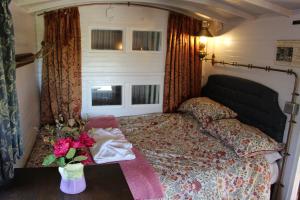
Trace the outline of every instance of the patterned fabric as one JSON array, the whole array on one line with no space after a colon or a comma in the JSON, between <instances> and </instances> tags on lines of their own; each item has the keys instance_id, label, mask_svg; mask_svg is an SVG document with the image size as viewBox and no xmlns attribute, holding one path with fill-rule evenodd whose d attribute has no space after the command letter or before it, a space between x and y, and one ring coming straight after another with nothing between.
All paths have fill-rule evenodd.
<instances>
[{"instance_id":1,"label":"patterned fabric","mask_svg":"<svg viewBox=\"0 0 300 200\"><path fill-rule=\"evenodd\" d=\"M200 127L199 123L190 115L178 114L152 114L152 115L129 117L123 117L119 119L122 131L127 137L145 156L148 161L155 169L159 176L165 192L165 199L191 199L195 200L212 199L269 199L270 191L270 176L269 165L262 155L255 158L239 158L233 150L225 146L217 139L199 131Z\"/></svg>"},{"instance_id":2,"label":"patterned fabric","mask_svg":"<svg viewBox=\"0 0 300 200\"><path fill-rule=\"evenodd\" d=\"M48 139L51 135L45 132L43 132L37 135L35 143L31 152L31 154L26 164L26 167L33 168L45 167L41 164L43 163L43 160L46 156L51 154L52 152L53 154L53 146L48 142L43 141ZM50 166L52 167L58 167L55 163Z\"/></svg>"},{"instance_id":3,"label":"patterned fabric","mask_svg":"<svg viewBox=\"0 0 300 200\"><path fill-rule=\"evenodd\" d=\"M254 127L245 124L235 119L224 119L211 122L205 130L215 137L220 139L225 144L234 149L237 155L241 157L246 157L260 155L272 152L273 151L279 151L283 149L283 144L279 144L274 140L258 129Z\"/></svg>"},{"instance_id":4,"label":"patterned fabric","mask_svg":"<svg viewBox=\"0 0 300 200\"><path fill-rule=\"evenodd\" d=\"M14 176L13 165L18 158L22 155L22 148L20 132L19 118L19 114L17 98L16 91L16 68L15 61L14 38L14 34L12 17L8 7L9 7L10 0L2 0L0 3L0 20L1 24L0 35L0 186L4 184Z\"/></svg>"},{"instance_id":5,"label":"patterned fabric","mask_svg":"<svg viewBox=\"0 0 300 200\"><path fill-rule=\"evenodd\" d=\"M180 14L170 13L168 24L167 49L165 70L164 89L164 93L163 112L174 112L182 102L189 98L193 97L200 96L201 84L202 64L199 59L198 52L200 43L194 35L201 27L201 21Z\"/></svg>"},{"instance_id":6,"label":"patterned fabric","mask_svg":"<svg viewBox=\"0 0 300 200\"><path fill-rule=\"evenodd\" d=\"M155 169L159 176L164 189L165 196L164 199L191 199L195 200L212 199L261 199L259 200L269 199L270 191L270 177L269 164L262 155L255 158L239 158L233 150L227 147L217 139L207 134L200 132L200 125L194 118L188 115L178 114L153 114L151 115L119 118L121 129L127 137L145 156L148 161ZM38 136L31 155L26 167L42 167L42 161L45 155L51 152L51 146L43 142L43 138L47 141L47 133L43 133Z\"/></svg>"},{"instance_id":7,"label":"patterned fabric","mask_svg":"<svg viewBox=\"0 0 300 200\"><path fill-rule=\"evenodd\" d=\"M181 104L178 110L178 111L182 112L186 112L191 114L201 123L202 123L203 127L206 127L208 123L214 120L230 118L234 118L238 115L236 113L227 107L224 106L206 97L200 97L196 98L193 98L188 100Z\"/></svg>"},{"instance_id":8,"label":"patterned fabric","mask_svg":"<svg viewBox=\"0 0 300 200\"><path fill-rule=\"evenodd\" d=\"M79 120L81 111L81 103L82 99L81 94L82 89L81 84L81 47L80 24L80 18L78 8L69 8L51 12L45 15L45 28L44 41L48 44L53 46L52 50L44 55L43 62L41 101L41 124L50 124L54 122L54 119L58 119L58 115L61 113L66 120L73 118Z\"/></svg>"}]
</instances>

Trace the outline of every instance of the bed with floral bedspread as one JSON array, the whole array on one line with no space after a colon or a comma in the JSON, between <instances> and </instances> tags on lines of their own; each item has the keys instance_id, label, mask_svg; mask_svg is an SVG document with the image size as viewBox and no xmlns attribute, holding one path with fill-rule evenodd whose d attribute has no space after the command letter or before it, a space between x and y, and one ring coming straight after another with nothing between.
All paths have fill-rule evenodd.
<instances>
[{"instance_id":1,"label":"bed with floral bedspread","mask_svg":"<svg viewBox=\"0 0 300 200\"><path fill-rule=\"evenodd\" d=\"M206 133L201 132L200 124L191 116L186 114L152 114L147 115L128 117L119 117L120 127L130 142L140 150L159 175L165 194L165 199L199 199L203 200L210 199L270 199L270 173L268 164L262 155L254 158L239 158L233 150L225 146L220 141Z\"/></svg>"},{"instance_id":2,"label":"bed with floral bedspread","mask_svg":"<svg viewBox=\"0 0 300 200\"><path fill-rule=\"evenodd\" d=\"M129 117L123 117L119 118L120 128L131 143L143 153L149 163L153 166L159 177L163 187L165 195L165 199L191 199L195 200L228 199L269 199L270 193L270 169L268 164L263 156L257 156L254 158L240 158L231 148L227 147L219 140L206 133L200 131L202 126L191 116L187 114L178 114L153 114ZM42 167L42 161L45 156L51 153L52 147L43 141L47 137L47 133L43 132L38 135L34 148L27 163L27 167Z\"/></svg>"}]
</instances>

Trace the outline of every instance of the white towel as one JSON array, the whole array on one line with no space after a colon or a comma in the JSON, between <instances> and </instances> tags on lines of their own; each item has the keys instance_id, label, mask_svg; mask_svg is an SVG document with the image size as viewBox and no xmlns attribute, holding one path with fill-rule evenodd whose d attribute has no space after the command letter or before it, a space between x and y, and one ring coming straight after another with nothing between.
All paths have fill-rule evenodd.
<instances>
[{"instance_id":1,"label":"white towel","mask_svg":"<svg viewBox=\"0 0 300 200\"><path fill-rule=\"evenodd\" d=\"M96 142L93 147L90 148L91 153L95 162L99 164L103 163L120 161L125 160L131 160L135 159L135 154L132 152L131 147L132 149L132 144L127 141L125 137L122 133L120 129L115 128L110 130L99 128L101 129L93 129L92 132L92 136Z\"/></svg>"}]
</instances>

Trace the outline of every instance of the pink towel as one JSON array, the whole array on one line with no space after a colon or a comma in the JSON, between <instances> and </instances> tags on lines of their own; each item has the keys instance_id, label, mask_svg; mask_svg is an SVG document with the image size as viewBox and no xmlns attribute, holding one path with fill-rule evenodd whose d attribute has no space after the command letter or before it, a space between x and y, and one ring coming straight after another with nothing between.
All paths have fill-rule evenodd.
<instances>
[{"instance_id":1,"label":"pink towel","mask_svg":"<svg viewBox=\"0 0 300 200\"><path fill-rule=\"evenodd\" d=\"M155 171L153 168L139 151L138 149L134 148L132 149L136 156L136 159L127 161L120 161L119 163L122 170L125 178L130 189L134 199L137 200L162 199L164 196L161 184ZM117 120L114 116L102 116L98 117L90 118L86 126L87 131L92 128L107 128L111 127L114 128L118 128L119 124Z\"/></svg>"},{"instance_id":2,"label":"pink towel","mask_svg":"<svg viewBox=\"0 0 300 200\"><path fill-rule=\"evenodd\" d=\"M120 161L119 163L129 187L135 200L156 199L162 199L164 195L163 194L162 188L159 180L153 168L139 151L138 149L134 148L132 149L136 156L136 159L128 161Z\"/></svg>"},{"instance_id":3,"label":"pink towel","mask_svg":"<svg viewBox=\"0 0 300 200\"><path fill-rule=\"evenodd\" d=\"M103 116L95 117L88 119L88 123L86 125L86 130L88 130L92 128L118 128L119 126L119 124L117 120L114 116L110 115L107 115Z\"/></svg>"}]
</instances>

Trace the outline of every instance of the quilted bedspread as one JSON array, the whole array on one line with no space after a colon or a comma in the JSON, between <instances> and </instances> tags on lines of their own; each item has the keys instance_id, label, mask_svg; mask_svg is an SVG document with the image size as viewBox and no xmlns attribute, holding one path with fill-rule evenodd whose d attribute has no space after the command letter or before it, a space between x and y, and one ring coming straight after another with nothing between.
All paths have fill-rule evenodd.
<instances>
[{"instance_id":1,"label":"quilted bedspread","mask_svg":"<svg viewBox=\"0 0 300 200\"><path fill-rule=\"evenodd\" d=\"M270 199L270 173L268 163L261 155L254 158L239 158L233 150L223 145L220 141L209 135L200 131L200 124L189 115L179 114L151 114L142 116L124 117L119 118L121 129L131 143L141 151L159 175L165 194L165 199L199 199L204 200L209 199Z\"/></svg>"}]
</instances>

